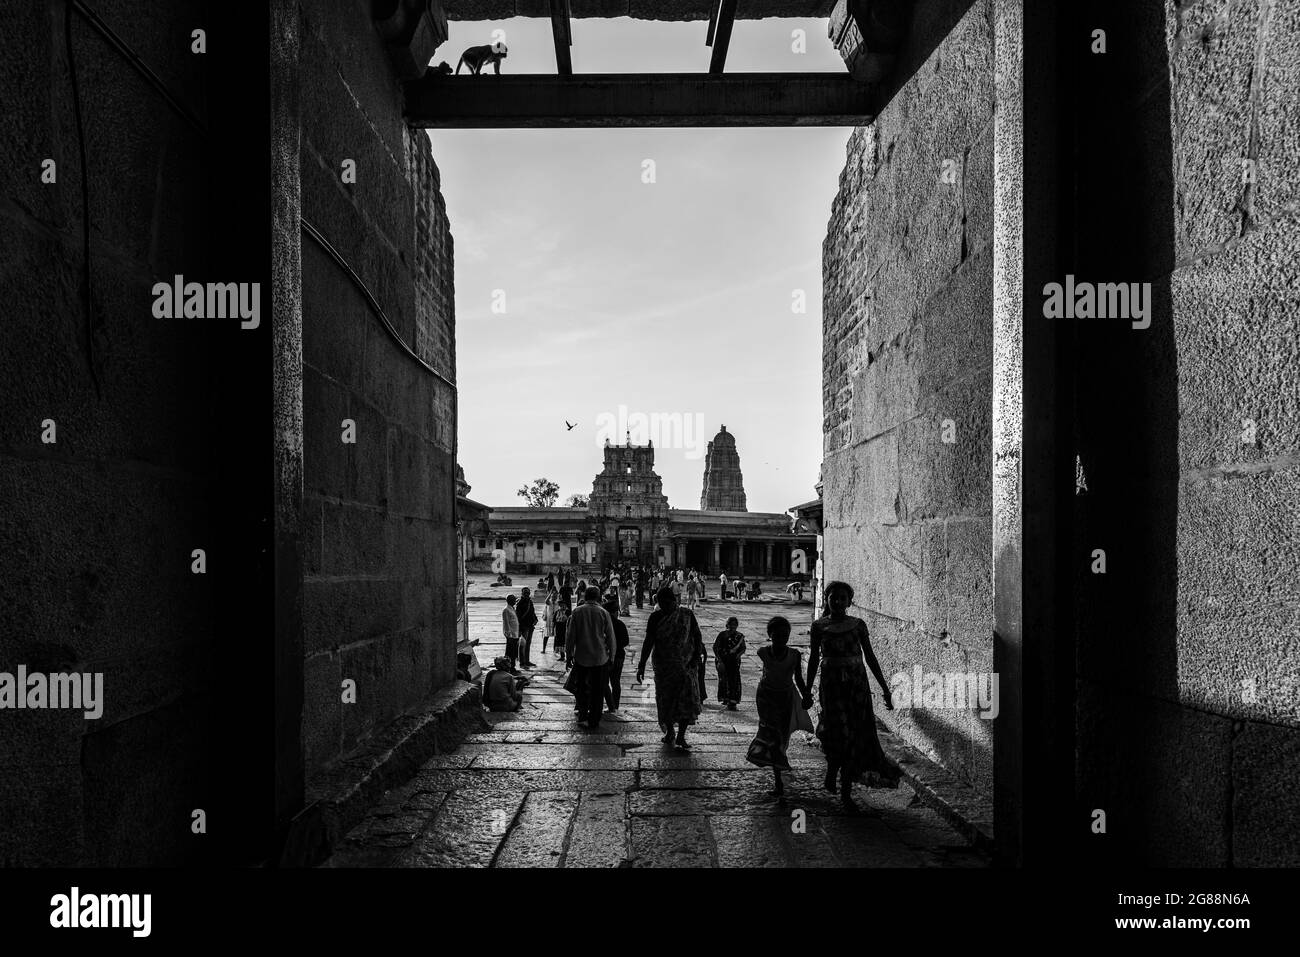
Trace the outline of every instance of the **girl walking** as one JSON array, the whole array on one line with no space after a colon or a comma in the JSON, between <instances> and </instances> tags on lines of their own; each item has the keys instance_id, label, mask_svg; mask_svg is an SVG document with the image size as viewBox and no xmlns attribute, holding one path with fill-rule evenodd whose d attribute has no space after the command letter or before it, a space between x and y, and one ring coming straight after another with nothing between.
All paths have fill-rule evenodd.
<instances>
[{"instance_id":1,"label":"girl walking","mask_svg":"<svg viewBox=\"0 0 1300 957\"><path fill-rule=\"evenodd\" d=\"M790 770L787 752L789 740L794 730L813 730L806 709L812 706L812 698L801 672L801 653L787 646L791 628L787 618L777 616L768 621L767 631L772 644L758 649L758 656L763 665L763 672L755 697L759 720L758 731L748 750L747 760L754 765L772 767L774 774L774 794L783 795L782 770Z\"/></svg>"}]
</instances>

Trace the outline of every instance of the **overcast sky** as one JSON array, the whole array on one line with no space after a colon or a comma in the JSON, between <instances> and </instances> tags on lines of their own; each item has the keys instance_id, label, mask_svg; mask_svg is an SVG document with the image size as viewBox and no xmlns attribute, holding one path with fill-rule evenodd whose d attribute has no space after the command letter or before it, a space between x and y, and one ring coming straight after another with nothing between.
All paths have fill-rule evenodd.
<instances>
[{"instance_id":1,"label":"overcast sky","mask_svg":"<svg viewBox=\"0 0 1300 957\"><path fill-rule=\"evenodd\" d=\"M705 446L723 423L736 435L750 511L780 511L812 498L821 456L821 246L850 130L846 128L783 129L430 131L454 238L460 423L459 456L476 500L495 506L523 505L515 490L541 475L560 483L562 501L573 492L587 494L602 463L602 437L630 425L634 441L655 440L656 466L672 508L698 508ZM706 24L615 20L574 20L574 72L690 72L707 70ZM728 56L729 72L844 72L842 62L827 39L825 20L738 21ZM502 28L509 51L503 73L555 73L549 20L520 18L492 23L450 23L451 38L436 54L454 65L464 47L492 41L492 30ZM806 30L806 53L792 52L795 29ZM806 295L806 313L791 310L797 289ZM655 183L643 183L644 161L653 159ZM486 76L457 82L493 82Z\"/></svg>"}]
</instances>

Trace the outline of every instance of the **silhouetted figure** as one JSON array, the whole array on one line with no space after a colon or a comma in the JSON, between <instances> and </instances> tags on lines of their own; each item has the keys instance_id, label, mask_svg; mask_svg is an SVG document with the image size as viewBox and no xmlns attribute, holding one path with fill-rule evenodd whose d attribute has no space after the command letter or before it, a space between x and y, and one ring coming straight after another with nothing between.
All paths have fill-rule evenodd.
<instances>
[{"instance_id":1,"label":"silhouetted figure","mask_svg":"<svg viewBox=\"0 0 1300 957\"><path fill-rule=\"evenodd\" d=\"M684 750L689 748L686 738L686 728L695 723L701 711L700 670L705 654L698 622L691 611L679 607L671 586L664 586L657 595L658 607L650 616L637 670L637 682L643 684L647 658L653 658L657 715L665 744L674 743L674 725L677 729L675 746Z\"/></svg>"},{"instance_id":2,"label":"silhouetted figure","mask_svg":"<svg viewBox=\"0 0 1300 957\"><path fill-rule=\"evenodd\" d=\"M794 730L813 730L807 711L812 705L811 695L801 672L801 653L787 646L791 628L787 618L777 616L768 621L767 630L772 645L761 647L757 653L763 665L763 673L756 692L755 700L759 718L759 728L748 749L747 760L755 765L771 767L774 772L774 794L783 795L781 771L790 769L787 753L789 740Z\"/></svg>"},{"instance_id":3,"label":"silhouetted figure","mask_svg":"<svg viewBox=\"0 0 1300 957\"><path fill-rule=\"evenodd\" d=\"M819 700L821 713L816 732L827 758L828 768L825 784L827 791L835 792L837 775L841 777L840 792L846 808L853 810L852 784L857 781L876 786L897 787L900 772L888 764L877 736L867 672L868 667L882 689L886 709L893 709L892 696L871 646L866 622L846 614L853 597L853 589L845 582L835 581L825 587L827 614L812 624L807 686L811 689L820 663L822 670Z\"/></svg>"}]
</instances>

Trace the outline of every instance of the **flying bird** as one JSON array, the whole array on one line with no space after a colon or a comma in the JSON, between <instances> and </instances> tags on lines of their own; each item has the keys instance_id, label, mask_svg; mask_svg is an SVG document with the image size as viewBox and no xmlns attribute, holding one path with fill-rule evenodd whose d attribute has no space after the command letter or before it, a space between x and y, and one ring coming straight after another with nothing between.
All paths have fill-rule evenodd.
<instances>
[{"instance_id":1,"label":"flying bird","mask_svg":"<svg viewBox=\"0 0 1300 957\"><path fill-rule=\"evenodd\" d=\"M569 423L568 420L564 420L567 427L567 431L572 431L576 427L576 423Z\"/></svg>"}]
</instances>

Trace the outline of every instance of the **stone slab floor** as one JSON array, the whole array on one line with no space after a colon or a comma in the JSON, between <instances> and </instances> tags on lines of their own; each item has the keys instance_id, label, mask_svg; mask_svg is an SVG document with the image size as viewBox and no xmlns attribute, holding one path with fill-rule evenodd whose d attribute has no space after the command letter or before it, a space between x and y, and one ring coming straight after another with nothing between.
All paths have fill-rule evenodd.
<instances>
[{"instance_id":1,"label":"stone slab floor","mask_svg":"<svg viewBox=\"0 0 1300 957\"><path fill-rule=\"evenodd\" d=\"M864 814L849 817L821 786L826 764L812 737L798 732L790 748L791 765L783 801L771 795L771 771L747 764L744 754L758 724L752 697L762 666L754 652L765 640L765 622L774 614L785 614L795 626L791 644L806 653L810 604L721 602L715 599L696 610L711 655L712 642L730 614L739 618L749 647L742 669L745 700L735 712L718 705L712 659L708 665L708 699L686 754L662 745L655 717L652 667L648 667L646 687L635 685L634 655L638 655L650 609L632 611L627 620L632 637L619 713L606 715L598 732L585 731L574 721L573 698L562 690L563 666L534 639L534 679L517 714L485 714L492 729L472 735L457 751L432 758L410 783L389 793L347 837L325 867L985 867L990 863L904 785L893 791L855 787L855 797ZM499 620L505 595L519 589L490 588L485 576L470 588L471 638L479 638L478 658L487 668L504 647Z\"/></svg>"}]
</instances>

